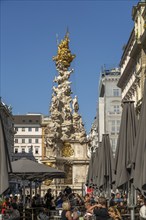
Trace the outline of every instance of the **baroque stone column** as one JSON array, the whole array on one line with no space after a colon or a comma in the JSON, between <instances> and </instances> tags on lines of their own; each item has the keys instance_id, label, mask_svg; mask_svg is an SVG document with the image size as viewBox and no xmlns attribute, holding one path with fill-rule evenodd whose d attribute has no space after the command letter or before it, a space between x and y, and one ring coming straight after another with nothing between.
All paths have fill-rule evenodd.
<instances>
[{"instance_id":1,"label":"baroque stone column","mask_svg":"<svg viewBox=\"0 0 146 220\"><path fill-rule=\"evenodd\" d=\"M58 76L55 76L52 96L50 110L49 108L50 114L48 123L45 129L45 134L44 136L46 148L51 149L50 154L48 157L53 155L56 160L56 166L59 166L59 168L62 168L67 171L68 169L68 179L64 180L64 184L73 184L77 183L81 189L81 184L85 181L86 177L86 171L88 163L87 150L87 138L86 133L82 119L81 115L79 113L79 106L77 96L73 98L72 97L71 83L69 80L71 73L73 73L73 69L70 68L71 63L75 57L71 52L69 48L69 39L68 32L58 46L58 50L57 55L53 57L53 62L54 60L56 65L56 69L58 72ZM80 175L80 171L84 174Z\"/></svg>"}]
</instances>

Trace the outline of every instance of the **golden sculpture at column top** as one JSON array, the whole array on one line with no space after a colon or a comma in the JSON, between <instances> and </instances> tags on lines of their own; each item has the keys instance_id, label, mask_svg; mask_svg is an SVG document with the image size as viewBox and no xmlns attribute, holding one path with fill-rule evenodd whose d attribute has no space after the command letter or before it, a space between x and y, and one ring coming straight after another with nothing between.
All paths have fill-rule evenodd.
<instances>
[{"instance_id":1,"label":"golden sculpture at column top","mask_svg":"<svg viewBox=\"0 0 146 220\"><path fill-rule=\"evenodd\" d=\"M70 53L72 52L69 49L69 45L70 39L69 41L69 36L68 32L67 32L63 40L61 40L60 44L58 46L58 51L57 56L55 56L53 57L53 61L56 61L56 65L61 64L61 66L66 68L70 67L71 62L72 62L75 57L75 55Z\"/></svg>"}]
</instances>

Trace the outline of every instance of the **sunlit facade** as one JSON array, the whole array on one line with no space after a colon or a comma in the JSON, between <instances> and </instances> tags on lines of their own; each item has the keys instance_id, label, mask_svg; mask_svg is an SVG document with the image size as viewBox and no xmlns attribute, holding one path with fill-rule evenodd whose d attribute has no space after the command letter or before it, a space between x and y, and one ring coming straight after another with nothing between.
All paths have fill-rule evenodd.
<instances>
[{"instance_id":1,"label":"sunlit facade","mask_svg":"<svg viewBox=\"0 0 146 220\"><path fill-rule=\"evenodd\" d=\"M97 116L98 120L98 124L99 142L103 141L102 140L102 135L105 134L109 134L110 136L111 145L113 152L114 153L115 153L119 131L121 118L121 111L122 113L121 104L121 90L117 87L117 83L120 77L120 70L117 68L112 68L114 69L106 70L102 71L101 76L99 87L99 92L98 109Z\"/></svg>"},{"instance_id":2,"label":"sunlit facade","mask_svg":"<svg viewBox=\"0 0 146 220\"><path fill-rule=\"evenodd\" d=\"M146 2L142 1L137 4L138 5L133 7L132 12L132 18L134 22L134 26L124 50L120 63L121 72L121 76L118 83L118 87L120 87L122 92L122 100L131 100L135 101L135 105L137 112L138 113L140 109L142 97L144 86L144 81L146 73Z\"/></svg>"},{"instance_id":3,"label":"sunlit facade","mask_svg":"<svg viewBox=\"0 0 146 220\"><path fill-rule=\"evenodd\" d=\"M31 159L33 158L39 161L42 159L42 125L41 127L42 119L42 115L40 114L27 114L25 115L14 115L14 124L15 130L14 145L14 149L13 160L19 159L22 157L26 157Z\"/></svg>"}]
</instances>

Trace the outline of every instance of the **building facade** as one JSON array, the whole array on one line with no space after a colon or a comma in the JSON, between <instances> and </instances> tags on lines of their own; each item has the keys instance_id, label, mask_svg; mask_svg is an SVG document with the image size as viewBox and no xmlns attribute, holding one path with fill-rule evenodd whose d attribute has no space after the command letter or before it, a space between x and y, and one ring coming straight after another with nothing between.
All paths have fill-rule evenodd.
<instances>
[{"instance_id":1,"label":"building facade","mask_svg":"<svg viewBox=\"0 0 146 220\"><path fill-rule=\"evenodd\" d=\"M99 91L98 110L97 112L98 126L99 142L103 141L102 140L102 135L105 134L109 134L110 136L111 145L113 152L114 153L115 153L118 135L120 126L121 116L122 109L121 108L121 90L117 87L117 83L120 77L120 71L117 67L109 70L103 70L101 74L101 78L99 84Z\"/></svg>"},{"instance_id":2,"label":"building facade","mask_svg":"<svg viewBox=\"0 0 146 220\"><path fill-rule=\"evenodd\" d=\"M24 115L14 115L14 124L15 132L14 141L14 145L13 160L19 159L23 157L25 157L39 161L42 159L42 128L41 123L42 125L42 117L44 117L40 114L28 114Z\"/></svg>"},{"instance_id":3,"label":"building facade","mask_svg":"<svg viewBox=\"0 0 146 220\"><path fill-rule=\"evenodd\" d=\"M137 5L133 7L132 12L132 18L134 22L134 26L124 50L121 59L120 64L121 72L121 76L118 82L118 87L121 88L122 94L122 100L131 100L135 101L135 106L138 113L140 109L144 86L144 81L146 73L146 1L139 1Z\"/></svg>"}]
</instances>

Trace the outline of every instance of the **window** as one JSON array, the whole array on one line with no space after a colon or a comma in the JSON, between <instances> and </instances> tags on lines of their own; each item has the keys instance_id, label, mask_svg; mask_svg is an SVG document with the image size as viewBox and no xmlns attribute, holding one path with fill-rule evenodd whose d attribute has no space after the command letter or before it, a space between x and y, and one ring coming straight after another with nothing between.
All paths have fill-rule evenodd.
<instances>
[{"instance_id":1,"label":"window","mask_svg":"<svg viewBox=\"0 0 146 220\"><path fill-rule=\"evenodd\" d=\"M25 148L22 148L22 153L25 153Z\"/></svg>"},{"instance_id":2,"label":"window","mask_svg":"<svg viewBox=\"0 0 146 220\"><path fill-rule=\"evenodd\" d=\"M29 138L28 143L32 143L32 139L30 139Z\"/></svg>"},{"instance_id":3,"label":"window","mask_svg":"<svg viewBox=\"0 0 146 220\"><path fill-rule=\"evenodd\" d=\"M38 139L35 139L35 143L39 143Z\"/></svg>"},{"instance_id":4,"label":"window","mask_svg":"<svg viewBox=\"0 0 146 220\"><path fill-rule=\"evenodd\" d=\"M111 132L114 133L115 133L115 120L112 120L111 123Z\"/></svg>"},{"instance_id":5,"label":"window","mask_svg":"<svg viewBox=\"0 0 146 220\"><path fill-rule=\"evenodd\" d=\"M22 143L25 143L25 139L22 139Z\"/></svg>"},{"instance_id":6,"label":"window","mask_svg":"<svg viewBox=\"0 0 146 220\"><path fill-rule=\"evenodd\" d=\"M120 106L118 105L114 105L113 107L114 113L115 113L119 114L120 112Z\"/></svg>"},{"instance_id":7,"label":"window","mask_svg":"<svg viewBox=\"0 0 146 220\"><path fill-rule=\"evenodd\" d=\"M25 132L25 128L22 128L22 132Z\"/></svg>"},{"instance_id":8,"label":"window","mask_svg":"<svg viewBox=\"0 0 146 220\"><path fill-rule=\"evenodd\" d=\"M31 126L30 128L29 126L28 131L31 132L32 130Z\"/></svg>"},{"instance_id":9,"label":"window","mask_svg":"<svg viewBox=\"0 0 146 220\"><path fill-rule=\"evenodd\" d=\"M18 148L15 148L14 151L15 154L19 153L18 152Z\"/></svg>"},{"instance_id":10,"label":"window","mask_svg":"<svg viewBox=\"0 0 146 220\"><path fill-rule=\"evenodd\" d=\"M120 96L120 92L119 89L113 89L113 96L117 96L115 97Z\"/></svg>"},{"instance_id":11,"label":"window","mask_svg":"<svg viewBox=\"0 0 146 220\"><path fill-rule=\"evenodd\" d=\"M38 154L39 152L39 151L38 147L35 147L35 154Z\"/></svg>"},{"instance_id":12,"label":"window","mask_svg":"<svg viewBox=\"0 0 146 220\"><path fill-rule=\"evenodd\" d=\"M113 134L117 133L118 135L120 128L120 120L112 120L111 123L111 133Z\"/></svg>"},{"instance_id":13,"label":"window","mask_svg":"<svg viewBox=\"0 0 146 220\"><path fill-rule=\"evenodd\" d=\"M35 131L39 131L39 128L35 128Z\"/></svg>"},{"instance_id":14,"label":"window","mask_svg":"<svg viewBox=\"0 0 146 220\"><path fill-rule=\"evenodd\" d=\"M120 125L121 121L119 120L117 120L117 133L119 133L120 127Z\"/></svg>"},{"instance_id":15,"label":"window","mask_svg":"<svg viewBox=\"0 0 146 220\"><path fill-rule=\"evenodd\" d=\"M15 139L15 143L18 143L18 139Z\"/></svg>"}]
</instances>

